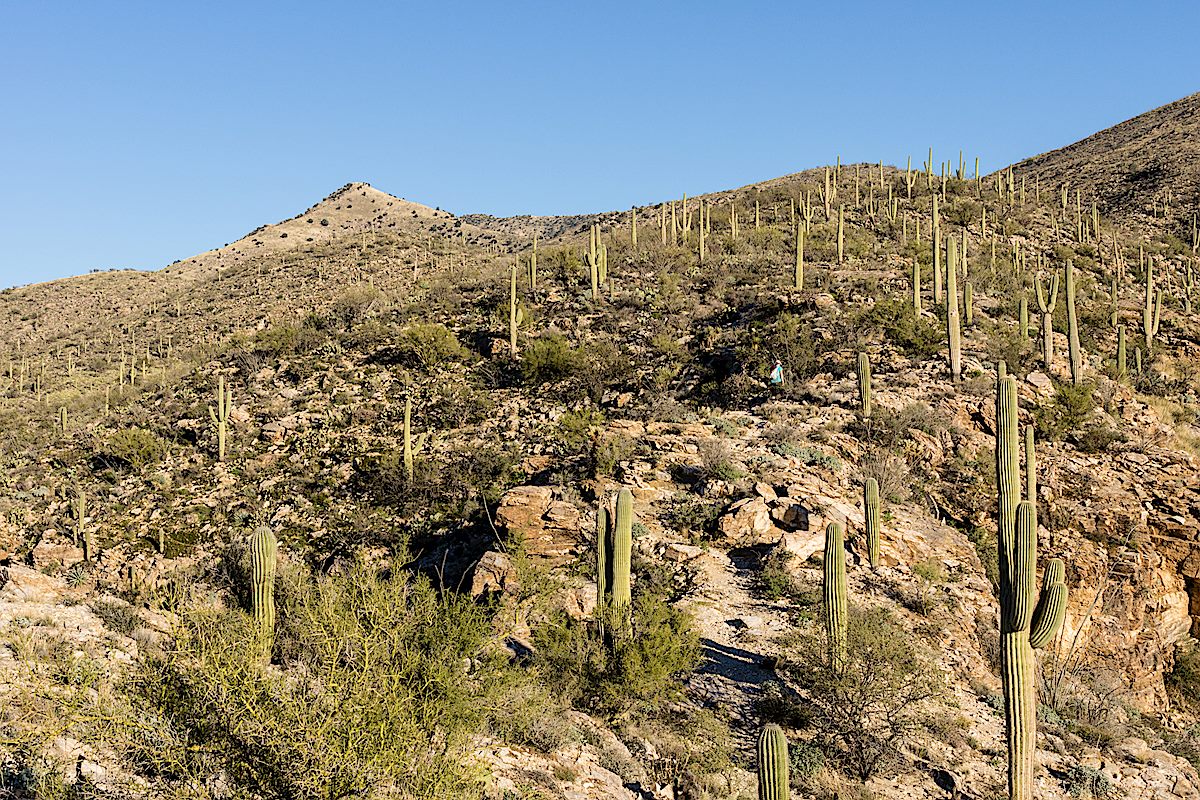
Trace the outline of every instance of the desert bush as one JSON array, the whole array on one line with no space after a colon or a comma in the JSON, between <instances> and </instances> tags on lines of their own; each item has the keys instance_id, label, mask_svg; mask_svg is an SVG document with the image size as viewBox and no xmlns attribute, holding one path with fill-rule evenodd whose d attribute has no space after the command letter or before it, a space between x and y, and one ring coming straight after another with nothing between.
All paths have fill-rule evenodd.
<instances>
[{"instance_id":1,"label":"desert bush","mask_svg":"<svg viewBox=\"0 0 1200 800\"><path fill-rule=\"evenodd\" d=\"M923 705L941 693L941 676L920 650L920 643L885 609L851 607L847 622L847 659L842 670L834 670L830 664L824 627L812 623L789 639L783 669L786 675L807 689L816 731L825 753L863 781L880 772L887 762L898 760L900 746L921 727Z\"/></svg>"},{"instance_id":2,"label":"desert bush","mask_svg":"<svg viewBox=\"0 0 1200 800\"><path fill-rule=\"evenodd\" d=\"M231 794L272 798L374 796L457 799L481 796L480 771L470 766L473 737L498 722L510 727L514 716L529 718L541 713L548 699L533 690L521 672L509 666L502 650L488 648L491 610L468 599L435 591L425 580L408 577L397 565L382 573L359 562L343 574L302 579L285 595L276 637L277 669L264 670L258 660L253 622L244 612L195 609L184 614L171 647L162 656L149 658L134 685L142 703L141 740L130 744L132 761L159 783L183 788L221 782Z\"/></svg>"},{"instance_id":3,"label":"desert bush","mask_svg":"<svg viewBox=\"0 0 1200 800\"><path fill-rule=\"evenodd\" d=\"M110 463L114 462L138 470L150 464L160 461L168 453L169 446L167 442L155 434L143 428L129 428L112 433L108 438L103 451L97 455L104 461Z\"/></svg>"},{"instance_id":4,"label":"desert bush","mask_svg":"<svg viewBox=\"0 0 1200 800\"><path fill-rule=\"evenodd\" d=\"M333 321L346 329L351 329L368 318L371 314L383 309L386 305L386 297L380 290L369 284L358 284L347 289L334 301L330 313Z\"/></svg>"},{"instance_id":5,"label":"desert bush","mask_svg":"<svg viewBox=\"0 0 1200 800\"><path fill-rule=\"evenodd\" d=\"M1090 381L1077 385L1066 382L1055 381L1055 396L1052 404L1039 406L1035 411L1034 420L1040 439L1060 440L1068 433L1080 429L1090 418L1095 408L1094 396L1095 386Z\"/></svg>"},{"instance_id":6,"label":"desert bush","mask_svg":"<svg viewBox=\"0 0 1200 800\"><path fill-rule=\"evenodd\" d=\"M735 462L732 452L726 443L722 439L704 439L699 446L699 452L701 459L701 473L703 478L709 480L718 480L728 482L736 482L745 475Z\"/></svg>"},{"instance_id":7,"label":"desert bush","mask_svg":"<svg viewBox=\"0 0 1200 800\"><path fill-rule=\"evenodd\" d=\"M526 384L534 385L562 379L573 375L580 366L580 356L563 334L548 333L530 341L525 347L521 355L520 370L522 378Z\"/></svg>"},{"instance_id":8,"label":"desert bush","mask_svg":"<svg viewBox=\"0 0 1200 800\"><path fill-rule=\"evenodd\" d=\"M397 355L406 362L428 370L449 362L460 361L467 357L468 351L461 345L453 332L440 323L418 323L404 328L397 337L395 344Z\"/></svg>"},{"instance_id":9,"label":"desert bush","mask_svg":"<svg viewBox=\"0 0 1200 800\"><path fill-rule=\"evenodd\" d=\"M634 598L629 629L612 609L601 608L598 614L602 624L576 620L560 613L534 630L535 666L542 678L569 702L586 710L599 710L615 713L651 710L678 696L683 688L678 676L696 669L700 659L699 639L686 612L668 605L660 596L640 591Z\"/></svg>"}]
</instances>

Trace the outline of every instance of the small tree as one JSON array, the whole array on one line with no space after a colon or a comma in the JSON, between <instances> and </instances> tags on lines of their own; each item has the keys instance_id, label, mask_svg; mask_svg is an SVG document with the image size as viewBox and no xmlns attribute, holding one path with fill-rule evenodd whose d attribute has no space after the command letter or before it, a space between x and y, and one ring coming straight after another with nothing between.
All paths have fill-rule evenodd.
<instances>
[{"instance_id":1,"label":"small tree","mask_svg":"<svg viewBox=\"0 0 1200 800\"><path fill-rule=\"evenodd\" d=\"M824 631L816 624L797 634L786 651L785 674L806 689L814 723L827 753L840 762L848 772L865 781L877 773L886 760L894 756L901 742L920 728L920 705L940 694L942 683L936 668L919 650L919 642L885 609L851 607L848 617L846 657L841 670L832 669L825 655Z\"/></svg>"}]
</instances>

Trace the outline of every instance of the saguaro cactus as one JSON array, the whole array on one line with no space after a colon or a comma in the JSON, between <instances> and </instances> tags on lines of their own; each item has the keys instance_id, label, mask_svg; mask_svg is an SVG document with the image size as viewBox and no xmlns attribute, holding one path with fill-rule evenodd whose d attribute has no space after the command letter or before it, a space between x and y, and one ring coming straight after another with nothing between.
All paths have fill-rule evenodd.
<instances>
[{"instance_id":1,"label":"saguaro cactus","mask_svg":"<svg viewBox=\"0 0 1200 800\"><path fill-rule=\"evenodd\" d=\"M275 621L274 587L277 564L277 543L273 532L264 526L256 529L250 537L251 587L251 602L253 614L263 639L266 652L269 656Z\"/></svg>"},{"instance_id":2,"label":"saguaro cactus","mask_svg":"<svg viewBox=\"0 0 1200 800\"><path fill-rule=\"evenodd\" d=\"M962 371L961 336L957 282L957 239L953 236L949 236L946 269L947 327L949 358L949 367L953 382L960 382Z\"/></svg>"},{"instance_id":3,"label":"saguaro cactus","mask_svg":"<svg viewBox=\"0 0 1200 800\"><path fill-rule=\"evenodd\" d=\"M1022 339L1027 339L1029 334L1029 314L1028 297L1022 296L1019 300L1018 316L1019 324L1019 332Z\"/></svg>"},{"instance_id":4,"label":"saguaro cactus","mask_svg":"<svg viewBox=\"0 0 1200 800\"><path fill-rule=\"evenodd\" d=\"M1116 377L1123 382L1128 376L1126 353L1126 325L1118 325L1117 331Z\"/></svg>"},{"instance_id":5,"label":"saguaro cactus","mask_svg":"<svg viewBox=\"0 0 1200 800\"><path fill-rule=\"evenodd\" d=\"M939 305L943 300L941 265L941 244L940 221L937 196L935 193L932 198L932 221L931 228L932 260L934 303Z\"/></svg>"},{"instance_id":6,"label":"saguaro cactus","mask_svg":"<svg viewBox=\"0 0 1200 800\"><path fill-rule=\"evenodd\" d=\"M872 409L871 372L871 367L868 353L860 352L857 359L857 372L861 411L863 418L870 418Z\"/></svg>"},{"instance_id":7,"label":"saguaro cactus","mask_svg":"<svg viewBox=\"0 0 1200 800\"><path fill-rule=\"evenodd\" d=\"M912 260L912 271L911 275L912 285L912 299L914 312L919 315L922 309L921 294L921 271L919 258L914 256Z\"/></svg>"},{"instance_id":8,"label":"saguaro cactus","mask_svg":"<svg viewBox=\"0 0 1200 800\"><path fill-rule=\"evenodd\" d=\"M1153 275L1153 260L1147 259L1146 266L1145 299L1143 311L1143 329L1146 346L1147 356L1153 351L1154 338L1157 334L1161 318L1162 290L1156 290Z\"/></svg>"},{"instance_id":9,"label":"saguaro cactus","mask_svg":"<svg viewBox=\"0 0 1200 800\"><path fill-rule=\"evenodd\" d=\"M1072 380L1072 384L1079 385L1082 381L1082 374L1083 368L1078 329L1075 300L1075 288L1073 262L1068 260L1065 269L1066 306L1068 325L1069 358Z\"/></svg>"},{"instance_id":10,"label":"saguaro cactus","mask_svg":"<svg viewBox=\"0 0 1200 800\"><path fill-rule=\"evenodd\" d=\"M628 488L623 488L618 494L616 505L616 513L613 528L612 555L613 563L611 592L614 605L628 609L631 603L631 582L632 526L633 522L632 495Z\"/></svg>"},{"instance_id":11,"label":"saguaro cactus","mask_svg":"<svg viewBox=\"0 0 1200 800\"><path fill-rule=\"evenodd\" d=\"M509 323L510 353L511 357L516 358L518 354L517 331L523 319L523 313L517 304L517 269L515 263L511 270L509 302Z\"/></svg>"},{"instance_id":12,"label":"saguaro cactus","mask_svg":"<svg viewBox=\"0 0 1200 800\"><path fill-rule=\"evenodd\" d=\"M864 482L864 519L869 563L872 568L878 567L879 561L880 505L880 499L878 482L875 478L871 477Z\"/></svg>"},{"instance_id":13,"label":"saguaro cactus","mask_svg":"<svg viewBox=\"0 0 1200 800\"><path fill-rule=\"evenodd\" d=\"M1000 582L1001 652L1008 750L1008 779L1010 800L1032 800L1036 714L1033 647L1045 645L1052 639L1062 621L1067 597L1061 561L1055 558L1047 569L1040 598L1035 595L1037 546L1036 513L1034 503L1021 499L1016 380L1009 375L998 380L996 404L996 456L998 491L998 545ZM1027 465L1033 460L1031 447L1027 455Z\"/></svg>"},{"instance_id":14,"label":"saguaro cactus","mask_svg":"<svg viewBox=\"0 0 1200 800\"><path fill-rule=\"evenodd\" d=\"M602 601L608 593L611 585L611 559L609 543L610 529L609 514L602 501L597 507L596 528L597 591L597 598Z\"/></svg>"},{"instance_id":15,"label":"saguaro cactus","mask_svg":"<svg viewBox=\"0 0 1200 800\"><path fill-rule=\"evenodd\" d=\"M844 259L844 206L839 206L838 212L837 235L837 261L839 265L843 263Z\"/></svg>"},{"instance_id":16,"label":"saguaro cactus","mask_svg":"<svg viewBox=\"0 0 1200 800\"><path fill-rule=\"evenodd\" d=\"M839 672L844 668L846 660L846 645L847 583L845 566L844 529L839 522L831 522L827 524L824 555L823 597L825 622L829 647L829 657L832 668Z\"/></svg>"},{"instance_id":17,"label":"saguaro cactus","mask_svg":"<svg viewBox=\"0 0 1200 800\"><path fill-rule=\"evenodd\" d=\"M1035 280L1035 286L1038 304L1042 317L1043 362L1048 372L1051 368L1053 360L1053 314L1056 304L1059 285L1059 279L1056 272L1049 277L1047 291L1043 292L1040 280Z\"/></svg>"},{"instance_id":18,"label":"saguaro cactus","mask_svg":"<svg viewBox=\"0 0 1200 800\"><path fill-rule=\"evenodd\" d=\"M424 446L427 437L427 433L420 433L414 441L411 431L411 411L412 407L411 398L406 396L403 426L402 450L406 479L410 484L415 478L414 455L420 453Z\"/></svg>"},{"instance_id":19,"label":"saguaro cactus","mask_svg":"<svg viewBox=\"0 0 1200 800\"><path fill-rule=\"evenodd\" d=\"M218 460L223 461L226 449L227 425L232 404L231 395L231 388L226 385L224 377L219 375L216 393L216 407L209 406L210 417L216 428L218 443Z\"/></svg>"},{"instance_id":20,"label":"saguaro cactus","mask_svg":"<svg viewBox=\"0 0 1200 800\"><path fill-rule=\"evenodd\" d=\"M786 736L778 725L768 724L762 730L757 742L758 780L758 800L790 800L789 775L790 766Z\"/></svg>"},{"instance_id":21,"label":"saguaro cactus","mask_svg":"<svg viewBox=\"0 0 1200 800\"><path fill-rule=\"evenodd\" d=\"M796 235L795 257L794 272L794 288L803 290L804 282L804 232L800 225L796 224Z\"/></svg>"}]
</instances>

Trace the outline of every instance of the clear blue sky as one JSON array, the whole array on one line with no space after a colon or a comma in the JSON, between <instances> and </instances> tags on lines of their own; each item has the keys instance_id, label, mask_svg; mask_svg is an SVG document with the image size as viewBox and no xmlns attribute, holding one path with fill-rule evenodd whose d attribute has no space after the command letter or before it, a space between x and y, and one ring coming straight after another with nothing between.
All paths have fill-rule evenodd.
<instances>
[{"instance_id":1,"label":"clear blue sky","mask_svg":"<svg viewBox=\"0 0 1200 800\"><path fill-rule=\"evenodd\" d=\"M237 238L260 224L291 216L348 181L363 180L391 193L460 213L565 213L607 210L744 184L841 159L919 163L931 144L937 158L980 155L987 170L1058 146L1200 89L1200 3L1151 0L1136 2L786 2L376 2L13 2L0 12L0 286L114 267L154 268Z\"/></svg>"}]
</instances>

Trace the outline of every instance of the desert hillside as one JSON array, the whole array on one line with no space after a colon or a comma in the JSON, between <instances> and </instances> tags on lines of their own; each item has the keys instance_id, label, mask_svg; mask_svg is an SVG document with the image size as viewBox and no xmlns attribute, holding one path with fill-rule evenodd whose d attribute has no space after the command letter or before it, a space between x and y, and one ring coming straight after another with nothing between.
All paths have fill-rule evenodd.
<instances>
[{"instance_id":1,"label":"desert hillside","mask_svg":"<svg viewBox=\"0 0 1200 800\"><path fill-rule=\"evenodd\" d=\"M1194 315L1200 130L1197 94L1056 151L979 178L960 160L911 168L839 163L757 184L587 217L454 215L351 182L298 215L154 272L104 271L0 292L0 558L0 796L82 798L821 798L1107 798L1200 800L1200 660L1192 634L1200 617L1200 323ZM1014 740L1005 719L1032 732Z\"/></svg>"}]
</instances>

